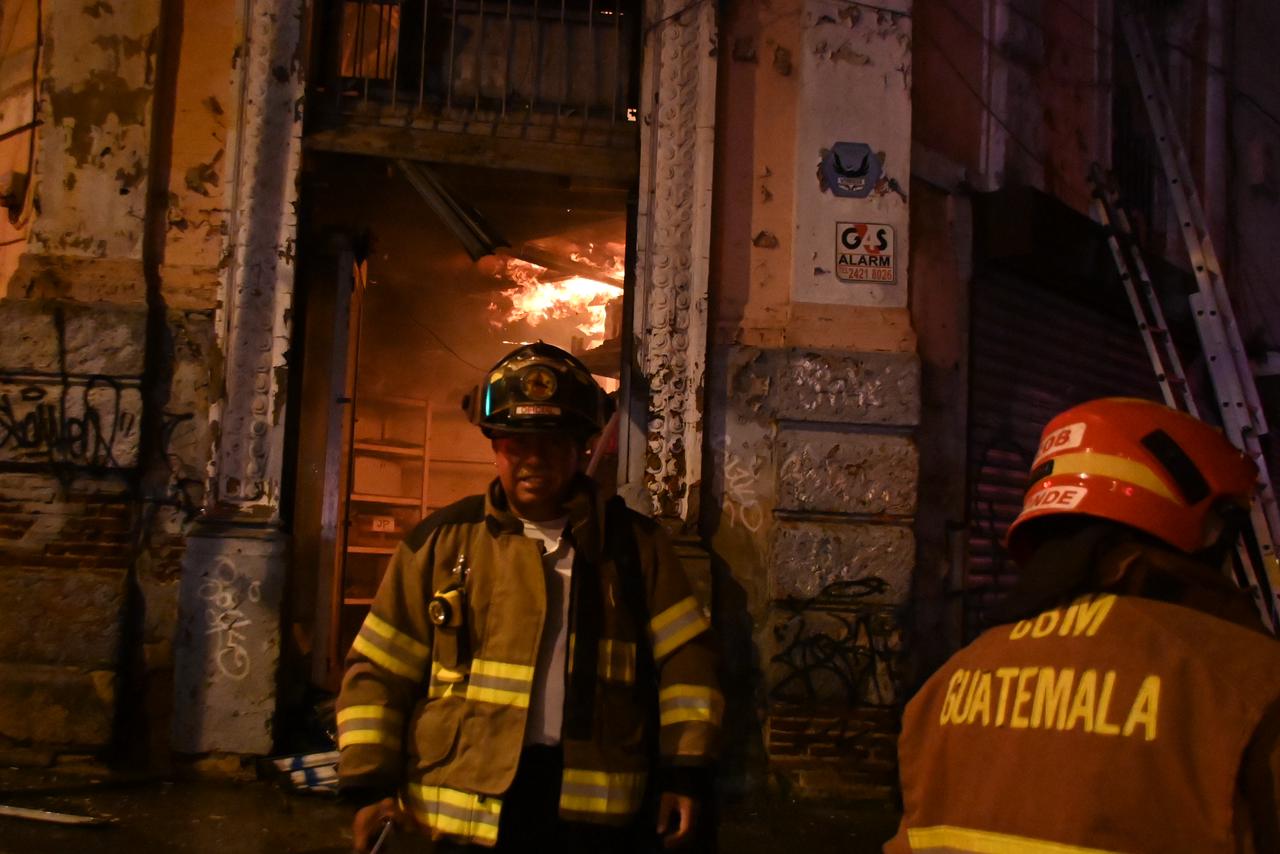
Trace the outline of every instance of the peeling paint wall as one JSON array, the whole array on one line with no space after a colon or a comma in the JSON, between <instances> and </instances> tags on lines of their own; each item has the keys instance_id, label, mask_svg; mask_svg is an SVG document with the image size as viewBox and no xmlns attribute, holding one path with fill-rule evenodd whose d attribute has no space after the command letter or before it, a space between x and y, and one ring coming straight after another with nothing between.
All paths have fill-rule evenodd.
<instances>
[{"instance_id":1,"label":"peeling paint wall","mask_svg":"<svg viewBox=\"0 0 1280 854\"><path fill-rule=\"evenodd\" d=\"M1243 336L1273 351L1280 351L1280 289L1276 285L1274 272L1280 265L1274 236L1280 232L1280 137L1273 117L1280 114L1280 94L1275 87L1259 87L1257 83L1274 77L1274 47L1280 39L1280 7L1260 0L1238 4L1237 43L1234 48L1240 65L1235 79L1250 82L1229 95L1232 103L1230 136L1235 167L1227 196L1230 240L1217 250L1227 258L1229 280ZM1272 401L1280 400L1280 379L1273 375L1262 383ZM1273 425L1280 416L1280 405L1272 404L1270 415Z\"/></svg>"},{"instance_id":2,"label":"peeling paint wall","mask_svg":"<svg viewBox=\"0 0 1280 854\"><path fill-rule=\"evenodd\" d=\"M159 0L141 2L80 4L44 3L40 109L42 118L34 180L35 205L39 213L32 227L29 249L9 285L9 295L140 302L146 300L141 256L147 204L147 180L159 15Z\"/></svg>"},{"instance_id":3,"label":"peeling paint wall","mask_svg":"<svg viewBox=\"0 0 1280 854\"><path fill-rule=\"evenodd\" d=\"M36 135L33 124L37 117L39 76L39 60L37 40L39 10L36 0L9 0L0 14L0 42L6 46L0 57L0 205L0 283L8 282L25 247L34 208L31 178Z\"/></svg>"},{"instance_id":4,"label":"peeling paint wall","mask_svg":"<svg viewBox=\"0 0 1280 854\"><path fill-rule=\"evenodd\" d=\"M800 81L795 163L794 232L792 295L794 302L902 308L907 304L909 237L906 193L910 182L912 29L908 3L895 13L892 3L879 10L830 0L811 0L803 5L804 32L797 64ZM875 269L876 274L893 273L894 280L849 282L839 258L852 250L840 240L840 223L875 224L870 234L883 230L892 267ZM861 198L838 197L836 187L830 187L822 162L841 143L863 143L877 162L879 177ZM849 163L842 166L856 173L860 164ZM875 175L871 165L860 166Z\"/></svg>"},{"instance_id":5,"label":"peeling paint wall","mask_svg":"<svg viewBox=\"0 0 1280 854\"><path fill-rule=\"evenodd\" d=\"M1072 5L1051 2L1025 8L999 0L953 0L947 3L919 4L915 11L916 130L912 136L919 144L962 166L973 188L986 191L1025 183L1050 192L1085 214L1089 203L1088 167L1093 161L1110 162L1112 55L1109 20L1111 3Z\"/></svg>"},{"instance_id":6,"label":"peeling paint wall","mask_svg":"<svg viewBox=\"0 0 1280 854\"><path fill-rule=\"evenodd\" d=\"M887 4L880 11L848 4L796 1L741 5L727 13L722 27L712 277L712 343L707 396L709 465L702 521L716 557L719 617L729 660L730 742L739 746L729 767L741 768L749 782L758 773L801 795L887 796L896 778L895 734L902 695L903 635L916 561L913 518L917 504L918 465L913 430L919 419L919 365L907 304L908 217L905 197L910 179L911 6ZM899 281L894 285L821 287L814 282L832 280L837 222L890 222L898 235ZM884 174L865 198L837 198L818 176L823 150L841 142L865 142L882 155Z\"/></svg>"},{"instance_id":7,"label":"peeling paint wall","mask_svg":"<svg viewBox=\"0 0 1280 854\"><path fill-rule=\"evenodd\" d=\"M0 584L20 603L0 644L0 753L14 761L47 762L64 753L99 753L120 735L133 755L167 763L179 594L191 527L202 509L211 450L210 407L220 356L213 325L221 271L227 253L228 137L236 121L233 79L243 33L237 26L239 3L162 3L156 2L43 3L34 169L27 239L5 246L5 300L0 301L0 516ZM50 612L85 632L59 640L40 631ZM25 152L11 152L13 168L25 168ZM33 721L32 704L46 712Z\"/></svg>"},{"instance_id":8,"label":"peeling paint wall","mask_svg":"<svg viewBox=\"0 0 1280 854\"><path fill-rule=\"evenodd\" d=\"M227 147L234 131L238 106L234 64L240 37L236 24L239 16L231 14L228 3L182 3L180 59L174 82L174 110L162 281L163 298L171 308L212 309L216 304L221 273L225 265L232 172Z\"/></svg>"}]
</instances>

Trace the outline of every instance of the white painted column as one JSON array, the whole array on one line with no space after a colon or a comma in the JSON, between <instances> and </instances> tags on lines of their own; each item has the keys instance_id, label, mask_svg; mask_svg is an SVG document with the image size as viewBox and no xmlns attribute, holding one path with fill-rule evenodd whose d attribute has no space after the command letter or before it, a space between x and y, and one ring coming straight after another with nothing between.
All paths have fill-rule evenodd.
<instances>
[{"instance_id":1,"label":"white painted column","mask_svg":"<svg viewBox=\"0 0 1280 854\"><path fill-rule=\"evenodd\" d=\"M174 748L182 752L266 753L271 747L280 638L280 603L287 565L287 539L279 525L289 337L294 277L297 189L303 96L301 0L244 0L244 38L231 62L240 95L228 145L234 171L227 191L231 220L216 328L224 366L213 385L220 393L210 412L214 438L205 514L190 540L183 567L175 658Z\"/></svg>"},{"instance_id":2,"label":"white painted column","mask_svg":"<svg viewBox=\"0 0 1280 854\"><path fill-rule=\"evenodd\" d=\"M716 79L716 7L713 0L690 4L683 0L650 0L646 5L641 104L641 165L637 227L633 327L635 362L643 376L631 379L647 388L647 403L631 413L621 445L624 454L621 489L631 502L657 515L689 521L697 510L694 498L702 473L702 394L706 362L708 278Z\"/></svg>"},{"instance_id":3,"label":"white painted column","mask_svg":"<svg viewBox=\"0 0 1280 854\"><path fill-rule=\"evenodd\" d=\"M907 194L910 183L911 121L911 25L909 2L884 3L886 11L830 0L810 0L802 6L805 22L800 69L794 205L795 239L792 297L794 302L901 308L907 305L909 239ZM866 165L873 182L862 196L843 196L819 176L824 155L841 144L865 144L879 163ZM857 264L872 260L889 264L873 268L876 275L889 275L889 280L856 278L873 270ZM851 226L867 226L862 235L849 231Z\"/></svg>"}]
</instances>

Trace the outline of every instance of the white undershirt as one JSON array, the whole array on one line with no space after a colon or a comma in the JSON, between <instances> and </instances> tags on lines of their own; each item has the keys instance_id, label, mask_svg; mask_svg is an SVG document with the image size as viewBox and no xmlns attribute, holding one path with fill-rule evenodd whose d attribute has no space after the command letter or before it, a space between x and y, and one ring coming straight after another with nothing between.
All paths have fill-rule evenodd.
<instances>
[{"instance_id":1,"label":"white undershirt","mask_svg":"<svg viewBox=\"0 0 1280 854\"><path fill-rule=\"evenodd\" d=\"M554 745L560 743L564 704L570 583L574 550L564 534L569 517L537 523L522 519L524 536L541 542L544 548L543 565L547 596L546 616L537 658L524 743Z\"/></svg>"}]
</instances>

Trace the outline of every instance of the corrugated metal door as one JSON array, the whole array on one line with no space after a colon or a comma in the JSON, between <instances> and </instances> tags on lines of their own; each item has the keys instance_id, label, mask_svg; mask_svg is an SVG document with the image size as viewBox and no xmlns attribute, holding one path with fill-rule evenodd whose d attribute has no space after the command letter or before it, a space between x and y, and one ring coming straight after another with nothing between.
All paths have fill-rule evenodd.
<instances>
[{"instance_id":1,"label":"corrugated metal door","mask_svg":"<svg viewBox=\"0 0 1280 854\"><path fill-rule=\"evenodd\" d=\"M1015 577L1015 568L1002 547L1003 537L1020 508L1030 466L1043 424L1065 408L1096 397L1121 395L1161 400L1136 324L1132 320L1022 278L994 271L977 275L973 283L968 444L968 546L964 587L966 640L980 631L984 614L1007 592Z\"/></svg>"}]
</instances>

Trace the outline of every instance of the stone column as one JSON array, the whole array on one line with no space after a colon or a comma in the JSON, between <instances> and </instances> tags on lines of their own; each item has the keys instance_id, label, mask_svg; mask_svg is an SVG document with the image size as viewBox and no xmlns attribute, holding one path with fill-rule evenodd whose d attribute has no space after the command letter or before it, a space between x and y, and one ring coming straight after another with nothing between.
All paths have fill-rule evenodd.
<instances>
[{"instance_id":1,"label":"stone column","mask_svg":"<svg viewBox=\"0 0 1280 854\"><path fill-rule=\"evenodd\" d=\"M707 291L715 106L716 6L711 0L692 4L679 0L651 0L646 4L641 105L641 166L637 226L633 325L633 371L638 367L640 375L631 377L632 413L623 442L623 491L634 505L657 515L690 522L697 511L697 489L702 477L702 407L707 341Z\"/></svg>"},{"instance_id":2,"label":"stone column","mask_svg":"<svg viewBox=\"0 0 1280 854\"><path fill-rule=\"evenodd\" d=\"M722 569L716 584L720 634L726 645L731 710L751 710L729 721L732 744L747 772L758 771L798 793L825 796L885 796L894 787L897 713L902 697L902 637L916 563L914 533L919 463L913 430L919 420L919 365L908 310L908 281L911 102L911 4L895 0L867 5L825 0L775 0L770 4L739 4L725 15L726 36L721 45L723 98L718 161L715 323L707 409L711 459L704 524Z\"/></svg>"},{"instance_id":3,"label":"stone column","mask_svg":"<svg viewBox=\"0 0 1280 854\"><path fill-rule=\"evenodd\" d=\"M191 538L183 568L179 632L175 650L174 746L180 751L262 753L270 749L280 631L279 599L287 566L287 541L280 527L280 494L288 375L285 355L289 342L294 270L296 180L300 154L302 79L302 2L253 0L244 6L243 39L232 61L239 97L230 131L231 179L228 183L229 239L216 323L224 367L215 380L210 418L215 439L204 519Z\"/></svg>"}]
</instances>

